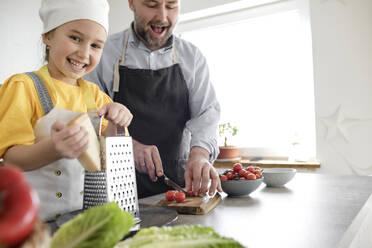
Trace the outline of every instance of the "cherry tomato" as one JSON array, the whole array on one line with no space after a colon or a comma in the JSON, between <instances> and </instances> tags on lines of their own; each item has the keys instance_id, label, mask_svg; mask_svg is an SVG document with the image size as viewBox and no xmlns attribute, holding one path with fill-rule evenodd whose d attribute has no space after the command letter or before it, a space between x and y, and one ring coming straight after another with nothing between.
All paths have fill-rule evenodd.
<instances>
[{"instance_id":1,"label":"cherry tomato","mask_svg":"<svg viewBox=\"0 0 372 248\"><path fill-rule=\"evenodd\" d=\"M190 189L187 193L187 196L192 197L194 196L194 192L191 190ZM221 175L221 177L222 177L222 176Z\"/></svg>"},{"instance_id":2,"label":"cherry tomato","mask_svg":"<svg viewBox=\"0 0 372 248\"><path fill-rule=\"evenodd\" d=\"M227 176L223 175L221 177L220 175L220 180L223 181L224 181L228 180Z\"/></svg>"},{"instance_id":3,"label":"cherry tomato","mask_svg":"<svg viewBox=\"0 0 372 248\"><path fill-rule=\"evenodd\" d=\"M249 174L245 177L247 180L255 180L256 179L256 175L251 173L247 173Z\"/></svg>"},{"instance_id":4,"label":"cherry tomato","mask_svg":"<svg viewBox=\"0 0 372 248\"><path fill-rule=\"evenodd\" d=\"M244 176L246 179L248 175L253 173L250 173L252 172L246 171L246 174L245 172Z\"/></svg>"},{"instance_id":5,"label":"cherry tomato","mask_svg":"<svg viewBox=\"0 0 372 248\"><path fill-rule=\"evenodd\" d=\"M248 172L246 170L242 169L238 172L238 175L241 177L245 177L245 176Z\"/></svg>"},{"instance_id":6,"label":"cherry tomato","mask_svg":"<svg viewBox=\"0 0 372 248\"><path fill-rule=\"evenodd\" d=\"M0 194L2 198L0 210L0 246L14 246L24 241L33 230L34 224L37 219L39 208L39 200L36 193L27 183L20 169L13 167L0 167Z\"/></svg>"},{"instance_id":7,"label":"cherry tomato","mask_svg":"<svg viewBox=\"0 0 372 248\"><path fill-rule=\"evenodd\" d=\"M254 170L253 172L255 175L260 177L261 175L262 177L262 171L258 169Z\"/></svg>"},{"instance_id":8,"label":"cherry tomato","mask_svg":"<svg viewBox=\"0 0 372 248\"><path fill-rule=\"evenodd\" d=\"M238 163L235 163L233 167L233 170L236 172L238 172L243 169L243 168L242 164Z\"/></svg>"},{"instance_id":9,"label":"cherry tomato","mask_svg":"<svg viewBox=\"0 0 372 248\"><path fill-rule=\"evenodd\" d=\"M235 173L229 172L226 174L227 179L229 180L233 180L235 177Z\"/></svg>"},{"instance_id":10,"label":"cherry tomato","mask_svg":"<svg viewBox=\"0 0 372 248\"><path fill-rule=\"evenodd\" d=\"M256 169L254 167L250 166L245 169L248 171L252 172Z\"/></svg>"},{"instance_id":11,"label":"cherry tomato","mask_svg":"<svg viewBox=\"0 0 372 248\"><path fill-rule=\"evenodd\" d=\"M176 202L180 203L184 201L186 197L184 192L180 191L179 191L175 194L175 198Z\"/></svg>"},{"instance_id":12,"label":"cherry tomato","mask_svg":"<svg viewBox=\"0 0 372 248\"><path fill-rule=\"evenodd\" d=\"M175 200L175 195L176 193L172 190L168 190L166 193L165 198L166 196L166 200L171 201Z\"/></svg>"}]
</instances>

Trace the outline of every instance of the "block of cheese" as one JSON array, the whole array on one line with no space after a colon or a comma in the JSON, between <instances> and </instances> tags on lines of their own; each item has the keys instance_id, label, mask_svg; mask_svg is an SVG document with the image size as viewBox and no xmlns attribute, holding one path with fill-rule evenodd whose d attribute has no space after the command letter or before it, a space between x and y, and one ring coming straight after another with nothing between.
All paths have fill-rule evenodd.
<instances>
[{"instance_id":1,"label":"block of cheese","mask_svg":"<svg viewBox=\"0 0 372 248\"><path fill-rule=\"evenodd\" d=\"M101 169L100 150L100 146L97 135L91 122L89 118L88 114L82 114L70 121L68 125L72 125L74 124L79 125L83 127L87 130L89 137L89 142L87 150L81 154L78 158L78 159L81 164L88 172L100 171Z\"/></svg>"}]
</instances>

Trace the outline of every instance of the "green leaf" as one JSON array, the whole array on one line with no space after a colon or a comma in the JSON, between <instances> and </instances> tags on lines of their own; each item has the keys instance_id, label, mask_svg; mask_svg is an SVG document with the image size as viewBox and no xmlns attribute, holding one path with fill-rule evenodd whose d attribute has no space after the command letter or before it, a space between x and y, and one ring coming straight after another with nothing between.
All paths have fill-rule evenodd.
<instances>
[{"instance_id":1,"label":"green leaf","mask_svg":"<svg viewBox=\"0 0 372 248\"><path fill-rule=\"evenodd\" d=\"M116 203L112 202L101 206L93 207L80 214L73 219L65 223L61 227L53 236L51 243L51 248L86 248L90 247L109 248L113 247L118 242L128 233L130 228L134 225L134 218L130 213L121 210Z\"/></svg>"},{"instance_id":2,"label":"green leaf","mask_svg":"<svg viewBox=\"0 0 372 248\"><path fill-rule=\"evenodd\" d=\"M237 126L232 126L230 122L226 122L228 123L219 124L219 135L224 141L224 146L227 146L228 142L227 143L228 138L232 137L237 135L238 130Z\"/></svg>"},{"instance_id":3,"label":"green leaf","mask_svg":"<svg viewBox=\"0 0 372 248\"><path fill-rule=\"evenodd\" d=\"M153 227L141 229L136 235L131 238L117 244L114 248L171 248L175 247L180 248L186 248L190 247L201 248L207 247L236 248L244 247L242 245L232 239L219 236L212 227L207 227L195 225L190 226L180 225L181 226L167 227Z\"/></svg>"}]
</instances>

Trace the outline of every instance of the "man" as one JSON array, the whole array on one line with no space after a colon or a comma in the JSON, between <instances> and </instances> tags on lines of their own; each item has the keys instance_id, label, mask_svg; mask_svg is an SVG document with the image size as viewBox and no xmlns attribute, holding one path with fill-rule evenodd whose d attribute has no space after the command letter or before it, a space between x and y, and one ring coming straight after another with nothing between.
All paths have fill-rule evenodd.
<instances>
[{"instance_id":1,"label":"man","mask_svg":"<svg viewBox=\"0 0 372 248\"><path fill-rule=\"evenodd\" d=\"M175 26L178 20L180 5L180 0L128 0L129 5L134 14L134 21L129 29L111 36L106 43L101 61L97 69L88 76L88 80L95 82L117 102L124 104L132 113L134 117L132 123L129 128L133 141L135 166L137 170L137 186L139 198L164 192L169 189L163 182L157 181L157 177L162 176L164 172L168 177L182 185L186 184L186 190L192 190L194 194L203 195L209 190L210 195L214 194L216 190L222 191L218 174L211 164L218 155L217 138L217 129L220 113L220 108L216 98L214 90L209 79L209 71L205 59L198 49L192 44L172 35Z\"/></svg>"}]
</instances>

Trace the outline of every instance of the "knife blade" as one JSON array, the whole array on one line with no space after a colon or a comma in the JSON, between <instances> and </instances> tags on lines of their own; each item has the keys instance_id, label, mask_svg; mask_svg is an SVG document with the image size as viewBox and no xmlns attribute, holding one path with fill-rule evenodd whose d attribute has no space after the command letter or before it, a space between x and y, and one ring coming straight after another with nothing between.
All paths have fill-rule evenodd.
<instances>
[{"instance_id":1,"label":"knife blade","mask_svg":"<svg viewBox=\"0 0 372 248\"><path fill-rule=\"evenodd\" d=\"M183 188L173 181L163 174L159 179L160 179L167 185L177 190L184 192L186 195L187 193Z\"/></svg>"}]
</instances>

